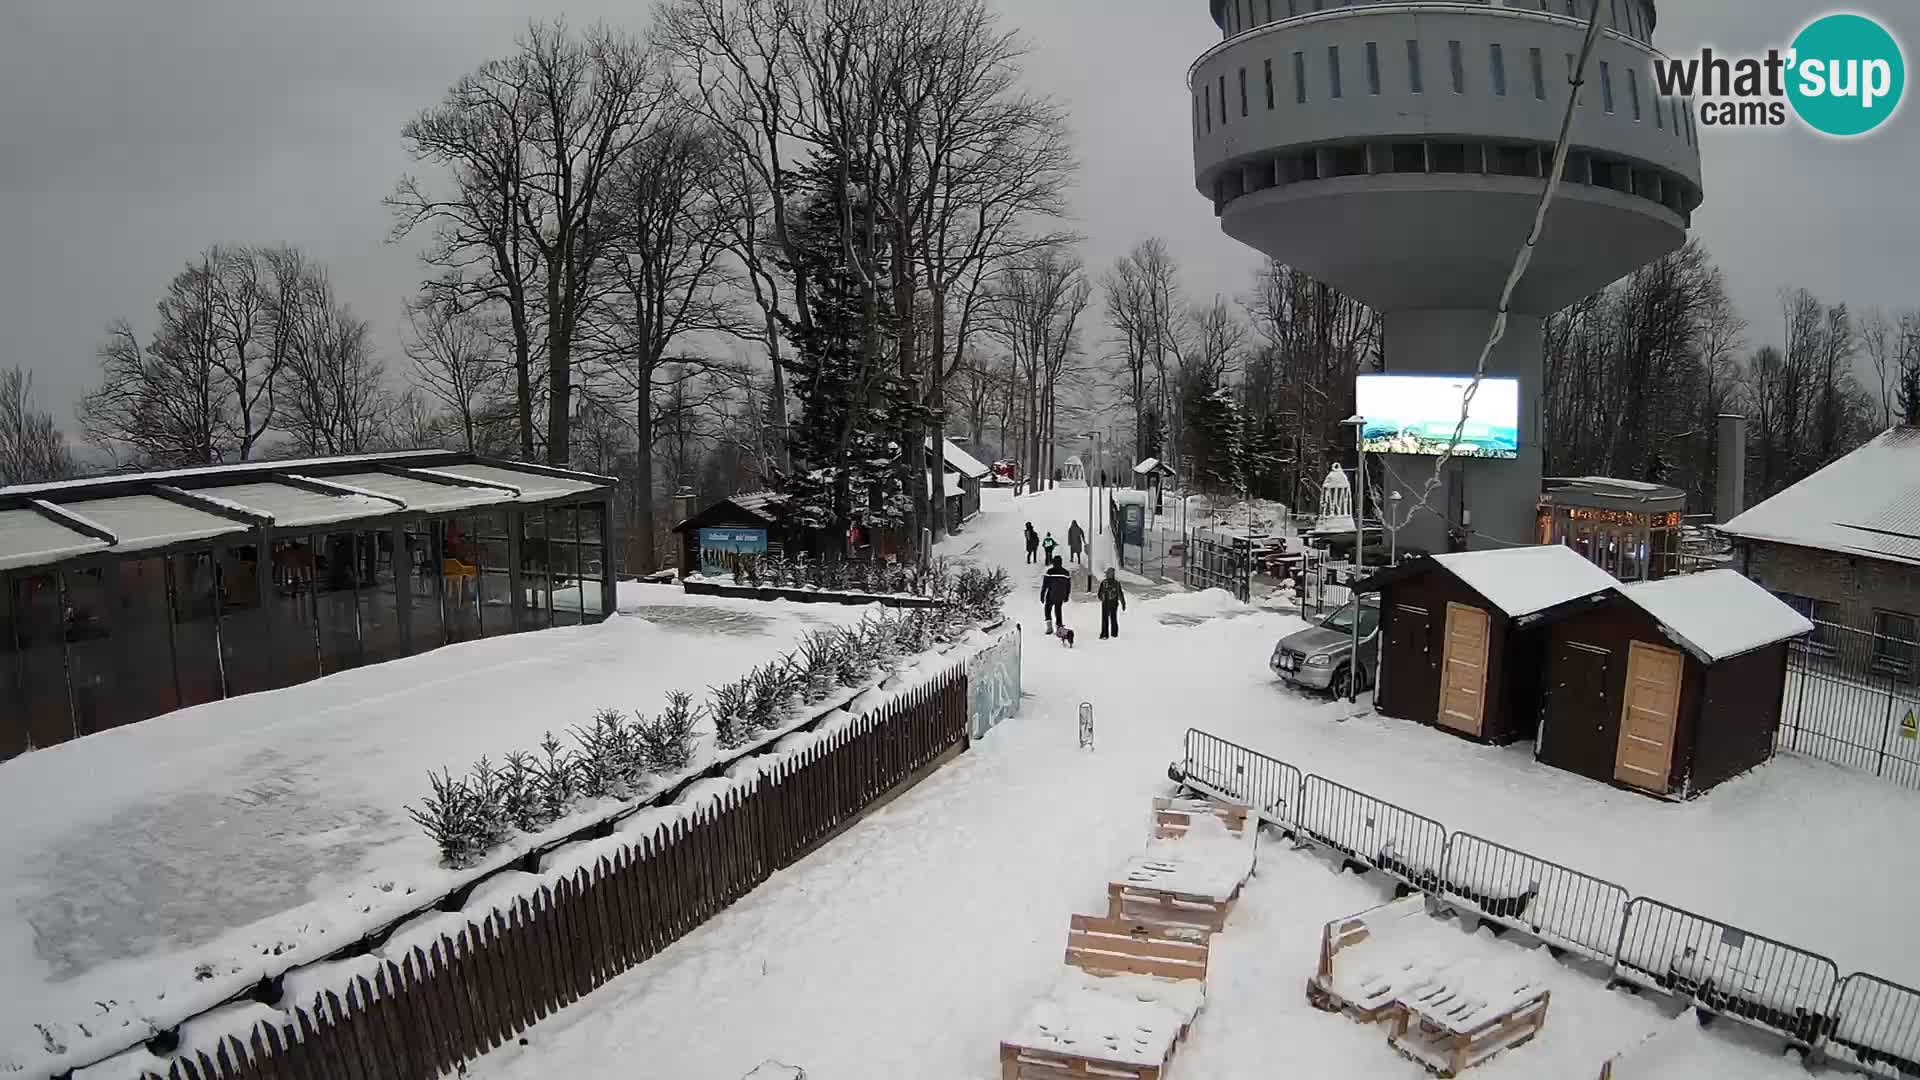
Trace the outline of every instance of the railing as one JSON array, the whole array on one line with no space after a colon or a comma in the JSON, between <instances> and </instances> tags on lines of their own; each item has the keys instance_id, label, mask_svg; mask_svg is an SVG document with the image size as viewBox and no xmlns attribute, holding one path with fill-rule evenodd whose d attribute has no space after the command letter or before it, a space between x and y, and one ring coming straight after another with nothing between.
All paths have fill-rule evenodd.
<instances>
[{"instance_id":1,"label":"railing","mask_svg":"<svg viewBox=\"0 0 1920 1080\"><path fill-rule=\"evenodd\" d=\"M1920 991L1860 971L1841 979L1834 961L1819 954L1645 897L1631 897L1622 886L1471 834L1447 831L1435 820L1196 729L1187 730L1183 759L1168 766L1169 778L1201 792L1247 802L1268 822L1491 922L1522 931L1549 945L1609 965L1615 980L1668 992L1713 1015L1724 1016L1783 1036L1799 1046L1886 1077L1920 1078ZM1289 780L1297 782L1297 795L1284 791Z\"/></svg>"},{"instance_id":2,"label":"railing","mask_svg":"<svg viewBox=\"0 0 1920 1080\"><path fill-rule=\"evenodd\" d=\"M1345 855L1350 860L1382 871L1422 891L1437 891L1446 854L1447 832L1440 822L1315 775L1308 775L1301 785L1299 830L1308 837Z\"/></svg>"},{"instance_id":3,"label":"railing","mask_svg":"<svg viewBox=\"0 0 1920 1080\"><path fill-rule=\"evenodd\" d=\"M1626 922L1615 957L1615 978L1670 992L1713 1014L1732 1016L1785 1036L1800 1045L1811 1046L1827 1028L1839 979L1835 964L1828 958L1650 899L1637 897L1628 903Z\"/></svg>"},{"instance_id":4,"label":"railing","mask_svg":"<svg viewBox=\"0 0 1920 1080\"><path fill-rule=\"evenodd\" d=\"M1776 742L1778 746L1895 781L1907 787L1920 787L1920 645L1906 639L1818 619L1813 634L1794 643L1789 652L1788 677ZM1906 724L1911 713L1915 724Z\"/></svg>"},{"instance_id":5,"label":"railing","mask_svg":"<svg viewBox=\"0 0 1920 1080\"><path fill-rule=\"evenodd\" d=\"M1454 833L1449 839L1440 885L1446 898L1493 921L1529 933L1547 943L1598 960L1610 960L1617 945L1629 896L1624 887L1468 833Z\"/></svg>"},{"instance_id":6,"label":"railing","mask_svg":"<svg viewBox=\"0 0 1920 1080\"><path fill-rule=\"evenodd\" d=\"M628 842L605 839L557 850L548 859L581 859L546 871L550 881L484 909L448 914L449 927L419 940L392 941L368 956L335 962L338 978L307 971L307 981L328 987L272 1004L278 1018L208 1026L237 1032L185 1050L166 1065L115 1073L150 1080L272 1080L313 1077L406 1080L463 1071L462 1063L510 1041L529 1026L654 955L811 851L880 797L965 742L970 715L965 666L958 666L770 767L756 780ZM260 1009L250 1002L225 1009Z\"/></svg>"}]
</instances>

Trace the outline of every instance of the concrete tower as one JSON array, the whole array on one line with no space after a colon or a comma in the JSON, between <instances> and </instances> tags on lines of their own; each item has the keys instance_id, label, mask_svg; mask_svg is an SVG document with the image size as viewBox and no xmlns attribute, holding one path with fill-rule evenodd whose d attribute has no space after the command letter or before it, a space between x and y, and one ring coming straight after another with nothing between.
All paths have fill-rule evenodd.
<instances>
[{"instance_id":1,"label":"concrete tower","mask_svg":"<svg viewBox=\"0 0 1920 1080\"><path fill-rule=\"evenodd\" d=\"M1208 0L1225 39L1195 62L1190 74L1197 187L1212 200L1225 233L1382 311L1387 370L1399 374L1471 374L1488 334L1506 276L1530 228L1570 89L1569 77L1594 2L1606 27L1589 61L1564 179L1528 271L1515 296L1504 341L1489 360L1488 374L1520 381L1519 460L1454 459L1429 503L1437 513L1416 513L1400 542L1443 551L1448 521L1470 523L1477 547L1532 540L1542 477L1543 318L1679 247L1702 195L1692 103L1657 96L1652 75L1654 0ZM1434 457L1388 456L1410 507L1432 473Z\"/></svg>"}]
</instances>

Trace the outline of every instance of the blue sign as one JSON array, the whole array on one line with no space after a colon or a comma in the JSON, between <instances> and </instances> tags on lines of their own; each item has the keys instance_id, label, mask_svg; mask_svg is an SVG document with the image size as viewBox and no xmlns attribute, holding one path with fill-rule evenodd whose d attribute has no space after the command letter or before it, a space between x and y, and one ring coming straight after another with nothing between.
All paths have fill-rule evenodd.
<instances>
[{"instance_id":1,"label":"blue sign","mask_svg":"<svg viewBox=\"0 0 1920 1080\"><path fill-rule=\"evenodd\" d=\"M977 654L969 661L968 670L970 706L971 737L977 740L1002 721L1018 713L1022 694L1021 677L1021 636L1017 625L994 645Z\"/></svg>"},{"instance_id":2,"label":"blue sign","mask_svg":"<svg viewBox=\"0 0 1920 1080\"><path fill-rule=\"evenodd\" d=\"M732 576L742 555L757 557L766 554L768 546L768 534L765 528L743 527L721 527L699 529L699 570L703 575L718 576Z\"/></svg>"}]
</instances>

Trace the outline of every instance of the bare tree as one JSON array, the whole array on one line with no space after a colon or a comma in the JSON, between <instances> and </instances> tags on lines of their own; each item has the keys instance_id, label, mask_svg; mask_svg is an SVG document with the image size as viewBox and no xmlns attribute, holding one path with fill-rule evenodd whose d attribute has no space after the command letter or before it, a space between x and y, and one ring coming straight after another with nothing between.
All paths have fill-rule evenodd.
<instances>
[{"instance_id":1,"label":"bare tree","mask_svg":"<svg viewBox=\"0 0 1920 1080\"><path fill-rule=\"evenodd\" d=\"M174 276L157 308L158 327L150 343L144 346L132 325L122 319L108 326L108 340L101 349L102 377L100 387L83 399L77 412L89 440L117 456L127 450L140 462L161 465L204 465L219 462L232 447L223 437L231 431L216 355L219 347L215 324L215 276L209 259L202 257Z\"/></svg>"},{"instance_id":2,"label":"bare tree","mask_svg":"<svg viewBox=\"0 0 1920 1080\"><path fill-rule=\"evenodd\" d=\"M307 275L300 325L288 359L279 372L280 430L286 434L289 450L309 456L367 452L382 444L393 407L383 383L385 369L373 353L369 325L336 298L324 272L316 270Z\"/></svg>"},{"instance_id":3,"label":"bare tree","mask_svg":"<svg viewBox=\"0 0 1920 1080\"><path fill-rule=\"evenodd\" d=\"M995 281L989 306L990 330L1006 345L1024 386L1023 426L1020 453L1023 475L1040 482L1051 475L1055 433L1057 385L1078 353L1077 326L1092 293L1078 259L1065 249L1046 249L1008 270Z\"/></svg>"},{"instance_id":4,"label":"bare tree","mask_svg":"<svg viewBox=\"0 0 1920 1080\"><path fill-rule=\"evenodd\" d=\"M1898 327L1883 309L1873 308L1864 314L1859 323L1859 342L1869 361L1876 381L1877 391L1874 396L1879 426L1883 428L1893 425L1894 399L1899 384L1901 335Z\"/></svg>"},{"instance_id":5,"label":"bare tree","mask_svg":"<svg viewBox=\"0 0 1920 1080\"><path fill-rule=\"evenodd\" d=\"M497 337L480 312L461 308L457 289L438 289L430 291L407 306L409 332L404 347L418 386L449 411L461 447L470 452L478 450L478 430L484 413L505 385L507 371L499 362Z\"/></svg>"},{"instance_id":6,"label":"bare tree","mask_svg":"<svg viewBox=\"0 0 1920 1080\"><path fill-rule=\"evenodd\" d=\"M56 480L72 475L75 470L71 453L51 415L36 406L32 391L32 375L17 368L0 371L0 485L35 483Z\"/></svg>"},{"instance_id":7,"label":"bare tree","mask_svg":"<svg viewBox=\"0 0 1920 1080\"><path fill-rule=\"evenodd\" d=\"M1109 325L1119 337L1116 359L1125 378L1120 397L1133 413L1134 460L1148 457L1149 419L1159 409L1164 415L1166 362L1174 342L1174 314L1181 306L1177 267L1163 240L1154 236L1139 243L1116 262L1103 279Z\"/></svg>"},{"instance_id":8,"label":"bare tree","mask_svg":"<svg viewBox=\"0 0 1920 1080\"><path fill-rule=\"evenodd\" d=\"M703 361L675 353L686 338L708 334L745 335L751 332L735 307L726 218L730 210L713 190L712 177L724 160L714 140L694 116L678 112L659 121L615 163L602 197L607 253L602 270L605 280L583 326L583 351L617 388L631 418L637 460L634 473L638 536L634 556L649 569L655 564L653 457L663 366L675 360L676 378L688 378L705 370Z\"/></svg>"},{"instance_id":9,"label":"bare tree","mask_svg":"<svg viewBox=\"0 0 1920 1080\"><path fill-rule=\"evenodd\" d=\"M431 231L432 243L423 258L440 272L428 285L446 291L447 301L462 309L497 308L508 331L513 377L514 425L520 457L531 460L536 452L535 404L545 378L535 375L543 348L540 323L542 268L539 253L521 224L534 214L528 145L534 129L534 96L519 58L492 61L457 81L440 103L411 119L402 131L413 158L445 169L448 187L444 192L412 176L404 176L387 200L396 215L395 240L422 229Z\"/></svg>"}]
</instances>

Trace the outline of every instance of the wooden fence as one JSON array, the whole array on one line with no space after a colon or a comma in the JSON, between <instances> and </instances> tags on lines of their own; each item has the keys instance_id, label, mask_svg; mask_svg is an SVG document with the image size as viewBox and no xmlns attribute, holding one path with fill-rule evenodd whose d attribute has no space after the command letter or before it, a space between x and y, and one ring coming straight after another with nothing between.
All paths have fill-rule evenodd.
<instances>
[{"instance_id":1,"label":"wooden fence","mask_svg":"<svg viewBox=\"0 0 1920 1080\"><path fill-rule=\"evenodd\" d=\"M268 1021L143 1074L149 1080L407 1080L444 1076L665 948L801 857L876 800L965 740L970 711L964 664L775 765L752 786L735 789L691 815L516 901L507 910L476 914L458 932L377 962L371 974L308 1002L277 1002L285 1021Z\"/></svg>"}]
</instances>

